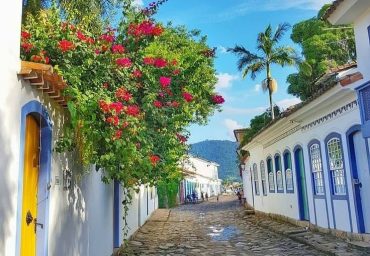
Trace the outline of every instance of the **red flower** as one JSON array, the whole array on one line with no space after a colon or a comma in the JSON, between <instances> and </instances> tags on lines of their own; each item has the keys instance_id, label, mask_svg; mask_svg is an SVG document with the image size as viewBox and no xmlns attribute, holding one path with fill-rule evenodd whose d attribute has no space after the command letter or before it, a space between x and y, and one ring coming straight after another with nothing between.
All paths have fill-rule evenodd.
<instances>
[{"instance_id":1,"label":"red flower","mask_svg":"<svg viewBox=\"0 0 370 256\"><path fill-rule=\"evenodd\" d=\"M154 65L155 59L151 57L144 57L143 62L145 63L143 64L150 65Z\"/></svg>"},{"instance_id":2,"label":"red flower","mask_svg":"<svg viewBox=\"0 0 370 256\"><path fill-rule=\"evenodd\" d=\"M104 82L102 86L104 89L108 89L109 87L109 83L105 82L105 84Z\"/></svg>"},{"instance_id":3,"label":"red flower","mask_svg":"<svg viewBox=\"0 0 370 256\"><path fill-rule=\"evenodd\" d=\"M89 37L87 37L85 41L87 42L85 43L94 44L95 42L95 40L93 38Z\"/></svg>"},{"instance_id":4,"label":"red flower","mask_svg":"<svg viewBox=\"0 0 370 256\"><path fill-rule=\"evenodd\" d=\"M178 65L178 61L175 59L174 58L171 62L171 65L176 66Z\"/></svg>"},{"instance_id":5,"label":"red flower","mask_svg":"<svg viewBox=\"0 0 370 256\"><path fill-rule=\"evenodd\" d=\"M103 100L99 100L99 104L100 110L104 113L108 113L109 111L109 104Z\"/></svg>"},{"instance_id":6,"label":"red flower","mask_svg":"<svg viewBox=\"0 0 370 256\"><path fill-rule=\"evenodd\" d=\"M87 38L81 31L77 31L76 35L77 33L77 38L82 41L86 41L87 39Z\"/></svg>"},{"instance_id":7,"label":"red flower","mask_svg":"<svg viewBox=\"0 0 370 256\"><path fill-rule=\"evenodd\" d=\"M193 98L192 94L191 94L187 92L183 92L182 95L185 101L187 102L191 102L193 99Z\"/></svg>"},{"instance_id":8,"label":"red flower","mask_svg":"<svg viewBox=\"0 0 370 256\"><path fill-rule=\"evenodd\" d=\"M31 61L36 62L40 62L44 59L40 56L38 55L32 55L31 57Z\"/></svg>"},{"instance_id":9,"label":"red flower","mask_svg":"<svg viewBox=\"0 0 370 256\"><path fill-rule=\"evenodd\" d=\"M133 77L138 78L142 77L142 72L141 71L136 69L137 70L132 71L134 72L132 73Z\"/></svg>"},{"instance_id":10,"label":"red flower","mask_svg":"<svg viewBox=\"0 0 370 256\"><path fill-rule=\"evenodd\" d=\"M115 133L114 137L112 138L115 140L116 140L120 139L122 135L122 131L121 130L117 130Z\"/></svg>"},{"instance_id":11,"label":"red flower","mask_svg":"<svg viewBox=\"0 0 370 256\"><path fill-rule=\"evenodd\" d=\"M151 155L150 157L150 161L153 166L154 166L160 161L160 157L157 155Z\"/></svg>"},{"instance_id":12,"label":"red flower","mask_svg":"<svg viewBox=\"0 0 370 256\"><path fill-rule=\"evenodd\" d=\"M25 42L27 43L22 43L21 46L26 53L30 52L33 47L33 44L29 43Z\"/></svg>"},{"instance_id":13,"label":"red flower","mask_svg":"<svg viewBox=\"0 0 370 256\"><path fill-rule=\"evenodd\" d=\"M100 36L100 39L107 42L107 43L111 43L115 41L115 37L114 35L110 33L111 34L104 34Z\"/></svg>"},{"instance_id":14,"label":"red flower","mask_svg":"<svg viewBox=\"0 0 370 256\"><path fill-rule=\"evenodd\" d=\"M21 31L21 35L22 39L26 39L24 40L30 39L31 35L29 32L25 31Z\"/></svg>"},{"instance_id":15,"label":"red flower","mask_svg":"<svg viewBox=\"0 0 370 256\"><path fill-rule=\"evenodd\" d=\"M159 81L161 85L163 88L168 87L171 83L171 79L170 77L166 77L162 76L163 77L160 77Z\"/></svg>"},{"instance_id":16,"label":"red flower","mask_svg":"<svg viewBox=\"0 0 370 256\"><path fill-rule=\"evenodd\" d=\"M111 50L113 53L122 53L120 54L124 53L125 49L121 44L115 44L117 45L112 45Z\"/></svg>"},{"instance_id":17,"label":"red flower","mask_svg":"<svg viewBox=\"0 0 370 256\"><path fill-rule=\"evenodd\" d=\"M122 127L123 129L129 126L129 122L128 121L124 121L122 125Z\"/></svg>"},{"instance_id":18,"label":"red flower","mask_svg":"<svg viewBox=\"0 0 370 256\"><path fill-rule=\"evenodd\" d=\"M63 52L65 52L71 50L75 47L73 43L74 42L69 41L65 39L64 39L60 41L59 40L58 45L59 49Z\"/></svg>"},{"instance_id":19,"label":"red flower","mask_svg":"<svg viewBox=\"0 0 370 256\"><path fill-rule=\"evenodd\" d=\"M44 60L45 64L49 64L50 60L49 57L45 56L44 55Z\"/></svg>"},{"instance_id":20,"label":"red flower","mask_svg":"<svg viewBox=\"0 0 370 256\"><path fill-rule=\"evenodd\" d=\"M115 94L115 96L119 99L127 102L131 100L132 98L132 94L128 92L125 88L121 87L119 88L118 88Z\"/></svg>"},{"instance_id":21,"label":"red flower","mask_svg":"<svg viewBox=\"0 0 370 256\"><path fill-rule=\"evenodd\" d=\"M100 54L100 50L99 49L95 49L95 54L98 55Z\"/></svg>"},{"instance_id":22,"label":"red flower","mask_svg":"<svg viewBox=\"0 0 370 256\"><path fill-rule=\"evenodd\" d=\"M188 138L182 135L177 133L176 135L178 139L181 143L186 143L187 139Z\"/></svg>"},{"instance_id":23,"label":"red flower","mask_svg":"<svg viewBox=\"0 0 370 256\"><path fill-rule=\"evenodd\" d=\"M110 116L112 117L108 117L106 120L107 123L112 124L115 126L118 126L119 122L119 118L116 116Z\"/></svg>"},{"instance_id":24,"label":"red flower","mask_svg":"<svg viewBox=\"0 0 370 256\"><path fill-rule=\"evenodd\" d=\"M213 95L212 98L212 102L215 104L221 104L225 102L224 98L220 95Z\"/></svg>"},{"instance_id":25,"label":"red flower","mask_svg":"<svg viewBox=\"0 0 370 256\"><path fill-rule=\"evenodd\" d=\"M176 75L180 74L181 71L178 69L177 69L173 71L173 74Z\"/></svg>"},{"instance_id":26,"label":"red flower","mask_svg":"<svg viewBox=\"0 0 370 256\"><path fill-rule=\"evenodd\" d=\"M153 102L153 105L158 108L162 108L163 106L161 102L157 100Z\"/></svg>"},{"instance_id":27,"label":"red flower","mask_svg":"<svg viewBox=\"0 0 370 256\"><path fill-rule=\"evenodd\" d=\"M172 105L172 107L176 108L180 106L180 103L176 101L173 101L171 105Z\"/></svg>"},{"instance_id":28,"label":"red flower","mask_svg":"<svg viewBox=\"0 0 370 256\"><path fill-rule=\"evenodd\" d=\"M120 114L122 112L123 108L123 104L120 102L114 102L109 105L109 108L112 112L114 110L116 114Z\"/></svg>"},{"instance_id":29,"label":"red flower","mask_svg":"<svg viewBox=\"0 0 370 256\"><path fill-rule=\"evenodd\" d=\"M127 68L131 67L132 63L130 59L128 58L118 58L117 60L116 58L116 63L117 65L122 67Z\"/></svg>"},{"instance_id":30,"label":"red flower","mask_svg":"<svg viewBox=\"0 0 370 256\"><path fill-rule=\"evenodd\" d=\"M157 59L155 59L154 62L154 66L158 68L162 68L166 66L167 65L167 61L165 59L159 58Z\"/></svg>"},{"instance_id":31,"label":"red flower","mask_svg":"<svg viewBox=\"0 0 370 256\"><path fill-rule=\"evenodd\" d=\"M155 26L152 30L152 35L155 36L160 36L163 32L164 30L161 26L157 25L159 26Z\"/></svg>"},{"instance_id":32,"label":"red flower","mask_svg":"<svg viewBox=\"0 0 370 256\"><path fill-rule=\"evenodd\" d=\"M148 20L144 20L139 24L131 23L128 28L128 34L134 36L134 37L151 36L158 36L162 34L164 30L163 29L162 27L158 25L154 25L154 23Z\"/></svg>"},{"instance_id":33,"label":"red flower","mask_svg":"<svg viewBox=\"0 0 370 256\"><path fill-rule=\"evenodd\" d=\"M140 110L138 106L136 105L130 105L129 107L128 105L125 111L127 115L134 116L136 117L137 116L140 114Z\"/></svg>"}]
</instances>

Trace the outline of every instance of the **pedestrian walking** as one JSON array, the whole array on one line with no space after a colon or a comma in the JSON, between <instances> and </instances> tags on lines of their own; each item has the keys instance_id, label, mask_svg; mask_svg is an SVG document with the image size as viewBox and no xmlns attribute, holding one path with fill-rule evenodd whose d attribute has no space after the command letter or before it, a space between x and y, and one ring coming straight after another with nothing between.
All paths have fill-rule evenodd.
<instances>
[{"instance_id":1,"label":"pedestrian walking","mask_svg":"<svg viewBox=\"0 0 370 256\"><path fill-rule=\"evenodd\" d=\"M201 198L203 202L204 200L204 194L202 190L201 194Z\"/></svg>"},{"instance_id":2,"label":"pedestrian walking","mask_svg":"<svg viewBox=\"0 0 370 256\"><path fill-rule=\"evenodd\" d=\"M208 193L206 191L205 195L207 202L208 200Z\"/></svg>"},{"instance_id":3,"label":"pedestrian walking","mask_svg":"<svg viewBox=\"0 0 370 256\"><path fill-rule=\"evenodd\" d=\"M242 195L238 189L237 195L240 205L241 203Z\"/></svg>"},{"instance_id":4,"label":"pedestrian walking","mask_svg":"<svg viewBox=\"0 0 370 256\"><path fill-rule=\"evenodd\" d=\"M217 203L219 200L219 195L217 195Z\"/></svg>"}]
</instances>

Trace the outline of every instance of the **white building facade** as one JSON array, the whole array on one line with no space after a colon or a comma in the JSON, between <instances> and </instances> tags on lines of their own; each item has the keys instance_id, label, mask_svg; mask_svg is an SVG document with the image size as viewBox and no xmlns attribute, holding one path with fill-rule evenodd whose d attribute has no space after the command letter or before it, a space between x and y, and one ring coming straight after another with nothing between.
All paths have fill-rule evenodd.
<instances>
[{"instance_id":1,"label":"white building facade","mask_svg":"<svg viewBox=\"0 0 370 256\"><path fill-rule=\"evenodd\" d=\"M198 198L200 198L202 192L207 193L209 197L214 196L221 194L221 181L218 177L218 170L219 164L205 159L193 156L189 156L182 164L182 168L184 176L184 180L180 181L180 188L179 192L180 198L180 202L184 203L187 195L192 195L193 191L198 195Z\"/></svg>"},{"instance_id":2,"label":"white building facade","mask_svg":"<svg viewBox=\"0 0 370 256\"><path fill-rule=\"evenodd\" d=\"M20 45L22 1L11 1L0 12L0 29L7 39L2 42L0 49L2 59L0 63L2 81L0 97L0 146L0 256L19 255L102 255L111 255L115 247L119 247L123 239L123 208L121 203L124 199L122 189L118 184L104 184L101 180L101 171L96 171L93 166L88 173L78 166L72 154L59 154L54 151L55 142L67 116L61 99L54 94L40 89L53 84L46 82L35 86L39 73L52 71L51 66L20 62ZM158 205L155 188L142 186L139 193L135 194L128 216L129 235L133 234L147 219ZM33 194L26 193L28 186L26 181L33 177L37 179ZM33 155L27 150L33 145L41 150ZM37 202L35 210L28 203L34 200Z\"/></svg>"}]
</instances>

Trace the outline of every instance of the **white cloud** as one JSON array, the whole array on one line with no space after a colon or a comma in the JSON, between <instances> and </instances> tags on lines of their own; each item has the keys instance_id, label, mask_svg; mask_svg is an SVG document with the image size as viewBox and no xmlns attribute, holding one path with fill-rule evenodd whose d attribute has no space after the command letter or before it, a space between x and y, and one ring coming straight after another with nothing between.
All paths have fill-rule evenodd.
<instances>
[{"instance_id":1,"label":"white cloud","mask_svg":"<svg viewBox=\"0 0 370 256\"><path fill-rule=\"evenodd\" d=\"M221 45L220 45L216 48L219 49L220 52L224 54L227 53L227 48Z\"/></svg>"},{"instance_id":2,"label":"white cloud","mask_svg":"<svg viewBox=\"0 0 370 256\"><path fill-rule=\"evenodd\" d=\"M144 6L143 0L134 0L133 3L134 7L135 6L141 7Z\"/></svg>"},{"instance_id":3,"label":"white cloud","mask_svg":"<svg viewBox=\"0 0 370 256\"><path fill-rule=\"evenodd\" d=\"M225 127L227 128L227 133L229 137L230 135L230 138L234 138L234 132L232 132L236 129L240 129L242 128L242 124L241 126L237 121L230 119L225 119L224 122Z\"/></svg>"},{"instance_id":4,"label":"white cloud","mask_svg":"<svg viewBox=\"0 0 370 256\"><path fill-rule=\"evenodd\" d=\"M217 90L218 89L228 88L231 87L233 81L234 81L239 79L238 75L232 75L228 73L219 73L219 74L215 76L218 78L218 81L215 86L216 86Z\"/></svg>"},{"instance_id":5,"label":"white cloud","mask_svg":"<svg viewBox=\"0 0 370 256\"><path fill-rule=\"evenodd\" d=\"M301 100L297 98L289 98L281 100L277 102L276 101L276 105L277 105L281 108L285 110L289 107L293 105L297 104L301 102Z\"/></svg>"},{"instance_id":6,"label":"white cloud","mask_svg":"<svg viewBox=\"0 0 370 256\"><path fill-rule=\"evenodd\" d=\"M259 92L261 88L261 84L256 84L254 90L255 92Z\"/></svg>"}]
</instances>

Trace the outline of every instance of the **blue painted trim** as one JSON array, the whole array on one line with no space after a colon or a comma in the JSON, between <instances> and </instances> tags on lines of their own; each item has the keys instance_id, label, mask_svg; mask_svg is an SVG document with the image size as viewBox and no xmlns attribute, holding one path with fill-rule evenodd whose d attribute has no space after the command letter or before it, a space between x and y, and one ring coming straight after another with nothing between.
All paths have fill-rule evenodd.
<instances>
[{"instance_id":1,"label":"blue painted trim","mask_svg":"<svg viewBox=\"0 0 370 256\"><path fill-rule=\"evenodd\" d=\"M299 149L301 151L302 155L302 165L304 168L304 161L303 148L299 145L298 145L294 147L293 151L295 163L296 176L297 182L297 195L298 199L299 215L300 220L305 220L304 214L305 207L307 207L308 215L307 221L308 220L310 219L310 214L308 202L307 187L307 183L306 186L306 191L307 203L305 206L303 199L301 183L301 170L300 166L297 155ZM305 170L302 170L304 172L305 174ZM303 181L306 182L306 179Z\"/></svg>"},{"instance_id":2,"label":"blue painted trim","mask_svg":"<svg viewBox=\"0 0 370 256\"><path fill-rule=\"evenodd\" d=\"M285 176L285 185L286 193L290 193L293 194L294 192L294 174L292 166L292 159L290 151L287 148L283 153L284 172ZM291 170L292 174L292 184L293 188L292 189L288 189L286 180L287 178L286 173L287 169L289 169ZM289 155L290 159L290 169L289 167L287 163L286 158L287 155Z\"/></svg>"},{"instance_id":3,"label":"blue painted trim","mask_svg":"<svg viewBox=\"0 0 370 256\"><path fill-rule=\"evenodd\" d=\"M354 125L346 132L348 151L349 157L349 161L352 179L358 179L358 169L357 167L355 151L353 137L354 133L359 132L361 132L361 125ZM354 191L353 195L357 224L358 232L361 233L365 233L365 225L363 213L363 209L360 189L359 186L354 186L356 185L352 184L353 191ZM368 162L369 161L369 157L367 157ZM367 145L366 141L364 141L366 145ZM368 145L367 147L367 152L368 150Z\"/></svg>"},{"instance_id":4,"label":"blue painted trim","mask_svg":"<svg viewBox=\"0 0 370 256\"><path fill-rule=\"evenodd\" d=\"M357 92L358 104L360 111L361 122L362 124L361 128L364 138L370 138L370 120L367 120L366 122L364 112L365 112L364 107L364 103L362 97L361 91L370 86L370 81L367 81L367 82L355 88L356 92ZM369 27L368 28L369 30Z\"/></svg>"},{"instance_id":5,"label":"blue painted trim","mask_svg":"<svg viewBox=\"0 0 370 256\"><path fill-rule=\"evenodd\" d=\"M275 177L276 183L276 187L277 193L284 193L284 177L282 167L282 165L280 153L276 153L274 156L274 162L275 170L274 174L276 178ZM277 182L278 181L277 176L278 169L280 169L281 173L281 179L283 184L282 185L282 189L279 189ZM276 167L279 166L279 168Z\"/></svg>"},{"instance_id":6,"label":"blue painted trim","mask_svg":"<svg viewBox=\"0 0 370 256\"><path fill-rule=\"evenodd\" d=\"M315 223L317 226L317 216L315 199L323 199L325 200L326 212L328 227L329 228L330 228L330 224L329 211L327 199L326 194L325 177L325 173L323 160L322 155L321 144L319 140L315 139L314 139L309 142L307 146L309 158L309 163L310 167L312 187L313 200L315 219L316 223ZM311 153L310 149L313 144L317 144L319 145L319 149L323 175L324 193L323 195L317 195L315 192L315 185L311 160Z\"/></svg>"},{"instance_id":7,"label":"blue painted trim","mask_svg":"<svg viewBox=\"0 0 370 256\"><path fill-rule=\"evenodd\" d=\"M325 139L325 150L327 161L327 168L329 175L329 180L331 200L333 219L334 223L334 227L336 230L336 223L334 207L334 200L346 200L347 202L348 210L350 225L350 231L353 232L353 229L351 212L349 200L348 189L347 175L346 172L345 161L346 161L343 149L343 144L341 134L340 134L336 132L331 132ZM329 159L327 143L331 138L337 138L339 139L342 152L343 162L343 166L345 182L345 187L346 195L335 195L334 192L334 187L332 177L332 171L330 170Z\"/></svg>"},{"instance_id":8,"label":"blue painted trim","mask_svg":"<svg viewBox=\"0 0 370 256\"><path fill-rule=\"evenodd\" d=\"M113 230L113 247L115 248L119 248L120 246L120 240L119 236L120 226L120 202L119 198L120 192L120 185L118 181L116 180L115 179L113 188L114 192L113 194L114 200L113 219L113 225L114 223Z\"/></svg>"},{"instance_id":9,"label":"blue painted trim","mask_svg":"<svg viewBox=\"0 0 370 256\"><path fill-rule=\"evenodd\" d=\"M275 193L276 188L275 181L275 175L272 176L273 178L274 189L272 191L270 188L270 175L268 175L272 172L274 175L273 169L273 165L271 156L269 156L266 160L267 173L268 187L269 193Z\"/></svg>"},{"instance_id":10,"label":"blue painted trim","mask_svg":"<svg viewBox=\"0 0 370 256\"><path fill-rule=\"evenodd\" d=\"M370 42L370 26L367 27L368 32L369 44Z\"/></svg>"},{"instance_id":11,"label":"blue painted trim","mask_svg":"<svg viewBox=\"0 0 370 256\"><path fill-rule=\"evenodd\" d=\"M263 192L263 196L267 196L267 192L268 188L267 190L268 175L266 175L266 166L264 160L261 160L260 163L260 169L261 177L261 181ZM262 170L264 173L265 179L265 186L263 183L262 178ZM261 166L262 162L264 167L263 169L263 171L261 167Z\"/></svg>"},{"instance_id":12,"label":"blue painted trim","mask_svg":"<svg viewBox=\"0 0 370 256\"><path fill-rule=\"evenodd\" d=\"M20 254L21 233L23 192L24 164L24 151L25 143L26 121L26 116L31 115L40 121L41 139L40 166L39 173L46 173L47 181L50 184L51 170L52 139L52 123L49 115L45 107L39 102L34 100L25 104L21 109L20 130L20 152L19 159L18 182L17 211L16 238L16 255ZM45 239L43 242L44 248L43 255L48 255L48 244L49 222L50 194L48 189L46 193L47 198L44 209L40 209L45 211L45 219L39 221L44 223Z\"/></svg>"},{"instance_id":13,"label":"blue painted trim","mask_svg":"<svg viewBox=\"0 0 370 256\"><path fill-rule=\"evenodd\" d=\"M252 177L255 189L255 195L259 195L258 196L260 195L259 186L258 172L258 168L256 163L254 163L252 167L253 172L252 170L253 179ZM255 174L254 170L256 170L257 176L257 182L255 179L254 174ZM258 185L258 190L257 188ZM254 169L255 168L257 169Z\"/></svg>"}]
</instances>

